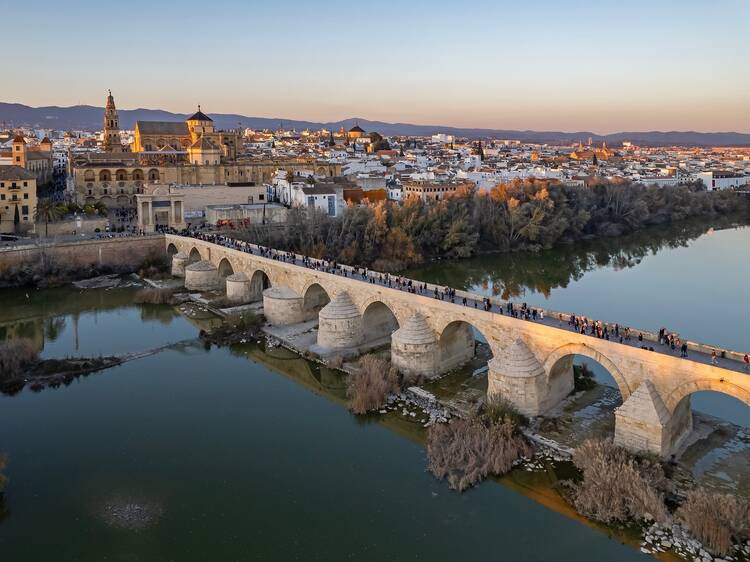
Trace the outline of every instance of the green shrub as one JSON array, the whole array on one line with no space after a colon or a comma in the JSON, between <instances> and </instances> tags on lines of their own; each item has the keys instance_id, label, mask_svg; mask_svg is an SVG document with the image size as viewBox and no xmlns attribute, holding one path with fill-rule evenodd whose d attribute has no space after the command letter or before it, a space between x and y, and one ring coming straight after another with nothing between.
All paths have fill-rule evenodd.
<instances>
[{"instance_id":1,"label":"green shrub","mask_svg":"<svg viewBox=\"0 0 750 562\"><path fill-rule=\"evenodd\" d=\"M573 366L574 382L574 392L590 390L596 387L597 383L590 367L586 363Z\"/></svg>"},{"instance_id":2,"label":"green shrub","mask_svg":"<svg viewBox=\"0 0 750 562\"><path fill-rule=\"evenodd\" d=\"M486 399L481 413L491 422L496 423L507 422L517 426L524 426L528 425L528 418L519 412L515 406L511 402L500 395L500 393Z\"/></svg>"}]
</instances>

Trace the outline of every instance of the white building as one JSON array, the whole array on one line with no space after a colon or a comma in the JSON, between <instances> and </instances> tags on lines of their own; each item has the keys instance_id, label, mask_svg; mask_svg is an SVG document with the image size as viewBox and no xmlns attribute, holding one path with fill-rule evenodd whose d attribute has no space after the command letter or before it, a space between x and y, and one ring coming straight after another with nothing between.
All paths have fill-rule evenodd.
<instances>
[{"instance_id":1,"label":"white building","mask_svg":"<svg viewBox=\"0 0 750 562\"><path fill-rule=\"evenodd\" d=\"M647 176L639 177L637 181L647 186L670 187L676 186L681 184L684 182L684 178L678 175L676 176L658 175L660 176Z\"/></svg>"},{"instance_id":2,"label":"white building","mask_svg":"<svg viewBox=\"0 0 750 562\"><path fill-rule=\"evenodd\" d=\"M442 133L437 133L439 134L432 135L431 139L433 143L449 144L454 142L454 135L449 135Z\"/></svg>"},{"instance_id":3,"label":"white building","mask_svg":"<svg viewBox=\"0 0 750 562\"><path fill-rule=\"evenodd\" d=\"M338 212L337 192L331 187L318 185L302 185L294 184L292 190L292 205L299 206L313 207L330 216L336 216Z\"/></svg>"},{"instance_id":4,"label":"white building","mask_svg":"<svg viewBox=\"0 0 750 562\"><path fill-rule=\"evenodd\" d=\"M399 185L389 185L387 189L387 196L389 200L399 202L403 201L403 188Z\"/></svg>"},{"instance_id":5,"label":"white building","mask_svg":"<svg viewBox=\"0 0 750 562\"><path fill-rule=\"evenodd\" d=\"M708 190L715 190L732 189L748 185L750 177L738 173L723 171L709 171L705 172L701 172L697 174L698 179L702 180Z\"/></svg>"}]
</instances>

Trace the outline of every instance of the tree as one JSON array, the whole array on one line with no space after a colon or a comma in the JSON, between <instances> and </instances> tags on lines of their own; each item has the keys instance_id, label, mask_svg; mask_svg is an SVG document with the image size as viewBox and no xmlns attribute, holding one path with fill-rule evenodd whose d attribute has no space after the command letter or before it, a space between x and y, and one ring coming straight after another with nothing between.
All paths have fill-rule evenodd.
<instances>
[{"instance_id":1,"label":"tree","mask_svg":"<svg viewBox=\"0 0 750 562\"><path fill-rule=\"evenodd\" d=\"M45 237L48 237L48 226L50 222L55 222L63 216L61 207L49 198L45 198L38 201L35 213L35 218L36 222L44 222L45 226Z\"/></svg>"},{"instance_id":2,"label":"tree","mask_svg":"<svg viewBox=\"0 0 750 562\"><path fill-rule=\"evenodd\" d=\"M98 201L94 204L94 208L97 213L102 216L106 216L108 212L108 209L106 205L102 201Z\"/></svg>"}]
</instances>

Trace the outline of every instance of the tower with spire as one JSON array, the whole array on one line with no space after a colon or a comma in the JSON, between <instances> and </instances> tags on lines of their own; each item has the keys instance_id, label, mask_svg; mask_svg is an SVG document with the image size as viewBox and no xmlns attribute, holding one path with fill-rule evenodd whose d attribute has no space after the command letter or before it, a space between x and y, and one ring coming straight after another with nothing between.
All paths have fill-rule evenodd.
<instances>
[{"instance_id":1,"label":"tower with spire","mask_svg":"<svg viewBox=\"0 0 750 562\"><path fill-rule=\"evenodd\" d=\"M109 89L104 115L104 125L103 146L104 152L122 152L123 148L120 139L119 120L113 97Z\"/></svg>"}]
</instances>

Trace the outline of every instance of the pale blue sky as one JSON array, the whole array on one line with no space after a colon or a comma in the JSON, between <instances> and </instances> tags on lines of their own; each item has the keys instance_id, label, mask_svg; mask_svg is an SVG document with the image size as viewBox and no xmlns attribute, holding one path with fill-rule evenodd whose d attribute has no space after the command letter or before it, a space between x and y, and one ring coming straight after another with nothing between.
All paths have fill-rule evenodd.
<instances>
[{"instance_id":1,"label":"pale blue sky","mask_svg":"<svg viewBox=\"0 0 750 562\"><path fill-rule=\"evenodd\" d=\"M199 103L208 112L332 121L353 116L390 121L519 129L590 130L603 133L624 130L750 131L750 0L567 0L446 2L441 0L355 2L350 0L254 2L250 1L174 2L132 0L128 2L58 1L25 2L0 0L6 55L0 61L0 100L37 105L103 104L107 88L112 88L119 108L147 107L189 112Z\"/></svg>"}]
</instances>

